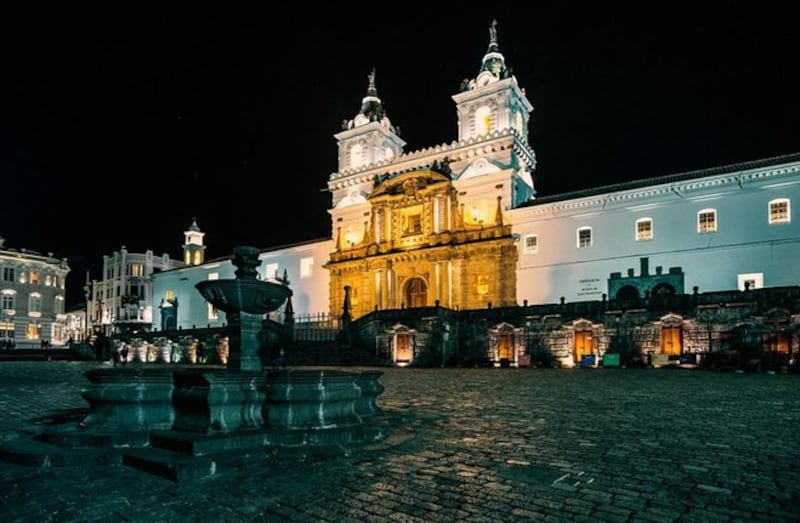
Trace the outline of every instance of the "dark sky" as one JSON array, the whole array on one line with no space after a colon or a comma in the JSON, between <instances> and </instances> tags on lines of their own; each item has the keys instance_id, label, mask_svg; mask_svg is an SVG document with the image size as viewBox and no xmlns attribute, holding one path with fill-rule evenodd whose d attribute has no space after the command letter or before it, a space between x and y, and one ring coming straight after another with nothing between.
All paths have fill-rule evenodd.
<instances>
[{"instance_id":1,"label":"dark sky","mask_svg":"<svg viewBox=\"0 0 800 523\"><path fill-rule=\"evenodd\" d=\"M539 161L534 183L543 195L799 152L800 39L794 14L774 8L715 4L643 4L642 10L564 2L562 8L497 2L483 9L455 8L458 12L434 13L401 3L376 12L370 3L360 8L336 7L337 14L317 13L305 3L279 13L191 9L115 11L77 10L0 14L0 203L3 211L0 232L7 245L67 257L73 270L68 283L68 304L78 295L88 266L96 279L102 256L122 247L180 257L184 231L195 216L206 235L208 257L226 256L234 245L247 244L264 248L328 236L330 195L324 191L329 174L337 169L335 133L359 109L371 68L376 68L378 91L394 124L400 127L408 151L453 141L457 136L455 105L451 98L464 78L474 78L487 47L489 23L496 17L501 52L535 107L529 135Z\"/></svg>"}]
</instances>

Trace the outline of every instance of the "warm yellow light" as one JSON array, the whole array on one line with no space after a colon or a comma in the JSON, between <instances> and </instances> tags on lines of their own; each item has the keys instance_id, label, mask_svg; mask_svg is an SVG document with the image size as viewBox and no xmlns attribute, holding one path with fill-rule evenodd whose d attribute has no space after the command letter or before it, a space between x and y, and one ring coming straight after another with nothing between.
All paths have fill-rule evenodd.
<instances>
[{"instance_id":1,"label":"warm yellow light","mask_svg":"<svg viewBox=\"0 0 800 523\"><path fill-rule=\"evenodd\" d=\"M482 221L482 216L480 211L477 207L473 206L470 212L473 222L478 222Z\"/></svg>"},{"instance_id":2,"label":"warm yellow light","mask_svg":"<svg viewBox=\"0 0 800 523\"><path fill-rule=\"evenodd\" d=\"M476 291L479 295L484 296L489 293L489 285L488 280L486 276L478 276L477 282L475 288L476 286Z\"/></svg>"}]
</instances>

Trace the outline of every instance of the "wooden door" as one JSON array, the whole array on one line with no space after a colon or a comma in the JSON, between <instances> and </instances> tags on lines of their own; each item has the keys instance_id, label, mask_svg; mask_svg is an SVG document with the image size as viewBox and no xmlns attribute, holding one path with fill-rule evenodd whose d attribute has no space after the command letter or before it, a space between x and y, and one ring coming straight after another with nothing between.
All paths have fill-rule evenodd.
<instances>
[{"instance_id":1,"label":"wooden door","mask_svg":"<svg viewBox=\"0 0 800 523\"><path fill-rule=\"evenodd\" d=\"M681 335L681 328L678 326L664 326L661 331L661 350L663 354L679 356L682 352Z\"/></svg>"},{"instance_id":2,"label":"wooden door","mask_svg":"<svg viewBox=\"0 0 800 523\"><path fill-rule=\"evenodd\" d=\"M407 333L397 333L395 340L396 345L395 348L395 360L399 362L410 362L413 356L413 352L411 340L411 336Z\"/></svg>"},{"instance_id":3,"label":"wooden door","mask_svg":"<svg viewBox=\"0 0 800 523\"><path fill-rule=\"evenodd\" d=\"M593 354L593 339L591 330L580 330L575 332L574 345L574 352L575 362L580 362L582 357L585 355L589 355Z\"/></svg>"}]
</instances>

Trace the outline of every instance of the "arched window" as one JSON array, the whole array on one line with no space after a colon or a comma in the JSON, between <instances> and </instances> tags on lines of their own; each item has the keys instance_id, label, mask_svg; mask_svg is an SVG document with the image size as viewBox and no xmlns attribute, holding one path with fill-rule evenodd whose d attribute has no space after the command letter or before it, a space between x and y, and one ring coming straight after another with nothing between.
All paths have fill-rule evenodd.
<instances>
[{"instance_id":1,"label":"arched window","mask_svg":"<svg viewBox=\"0 0 800 523\"><path fill-rule=\"evenodd\" d=\"M492 118L491 109L487 106L481 106L475 113L475 128L476 134L489 134L492 130Z\"/></svg>"},{"instance_id":2,"label":"arched window","mask_svg":"<svg viewBox=\"0 0 800 523\"><path fill-rule=\"evenodd\" d=\"M365 164L364 151L362 145L357 143L350 146L350 167L355 168L359 167Z\"/></svg>"},{"instance_id":3,"label":"arched window","mask_svg":"<svg viewBox=\"0 0 800 523\"><path fill-rule=\"evenodd\" d=\"M414 277L409 280L406 286L406 293L405 291L406 302L409 308L423 307L427 306L427 286L424 280L418 277Z\"/></svg>"}]
</instances>

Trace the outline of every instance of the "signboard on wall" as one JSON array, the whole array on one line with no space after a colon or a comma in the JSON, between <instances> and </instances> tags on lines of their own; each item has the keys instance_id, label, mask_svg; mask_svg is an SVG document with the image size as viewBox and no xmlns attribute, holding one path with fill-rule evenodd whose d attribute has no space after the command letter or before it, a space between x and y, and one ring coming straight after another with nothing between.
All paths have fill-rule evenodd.
<instances>
[{"instance_id":1,"label":"signboard on wall","mask_svg":"<svg viewBox=\"0 0 800 523\"><path fill-rule=\"evenodd\" d=\"M583 278L578 280L578 285L577 296L581 298L597 298L601 297L603 290L601 286L602 284L600 278Z\"/></svg>"}]
</instances>

